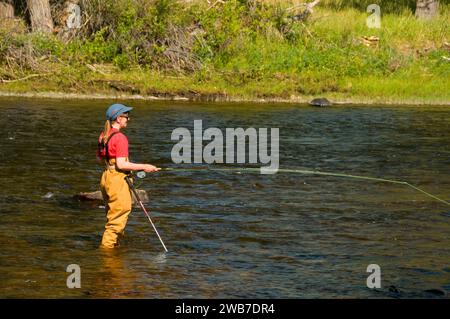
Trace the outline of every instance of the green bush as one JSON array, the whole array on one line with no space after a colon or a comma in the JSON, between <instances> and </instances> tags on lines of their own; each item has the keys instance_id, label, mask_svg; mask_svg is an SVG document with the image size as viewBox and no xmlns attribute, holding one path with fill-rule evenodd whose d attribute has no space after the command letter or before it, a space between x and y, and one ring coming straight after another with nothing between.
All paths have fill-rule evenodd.
<instances>
[{"instance_id":1,"label":"green bush","mask_svg":"<svg viewBox=\"0 0 450 319\"><path fill-rule=\"evenodd\" d=\"M92 38L85 41L81 43L80 50L82 60L85 60L89 62L111 62L119 51L118 45L113 41L107 39L105 35L108 29L104 28L95 33Z\"/></svg>"},{"instance_id":2,"label":"green bush","mask_svg":"<svg viewBox=\"0 0 450 319\"><path fill-rule=\"evenodd\" d=\"M292 17L302 9L287 11L290 1L277 2L248 0L227 0L212 7L203 0L188 4L175 0L80 0L84 16L83 28L68 42L55 36L44 36L24 32L15 34L0 28L0 66L19 69L25 74L40 64L59 63L66 77L62 81L67 87L92 73L88 68L79 68L87 63L112 64L124 71L154 72L158 74L159 87L163 87L165 75L187 78L200 87L209 87L209 91L248 92L267 92L271 94L316 94L324 92L347 92L356 86L363 92L370 92L369 85L361 85L361 79L369 79L381 87L385 81L397 81L397 87L401 87L399 79L410 77L421 79L438 79L441 87L448 83L443 79L449 75L448 51L442 45L450 39L450 7L441 1L441 15L431 21L418 21L413 14L415 0L390 1L384 0L323 0L307 21L295 21ZM380 4L382 12L382 29L369 29L366 25L366 6L372 2ZM362 36L378 36L379 44L372 47L365 47L361 42ZM128 82L132 72L116 72L123 75ZM21 57L18 64L10 63L15 57ZM150 86L143 77L138 80ZM55 0L62 5L65 1ZM433 90L429 85L427 93Z\"/></svg>"}]
</instances>

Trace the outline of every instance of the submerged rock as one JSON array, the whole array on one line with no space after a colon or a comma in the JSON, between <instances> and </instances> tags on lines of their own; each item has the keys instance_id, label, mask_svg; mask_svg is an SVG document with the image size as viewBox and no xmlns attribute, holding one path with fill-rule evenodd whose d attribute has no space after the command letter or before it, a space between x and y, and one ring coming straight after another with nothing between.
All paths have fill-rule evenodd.
<instances>
[{"instance_id":1,"label":"submerged rock","mask_svg":"<svg viewBox=\"0 0 450 319\"><path fill-rule=\"evenodd\" d=\"M101 191L96 191L94 192L82 192L75 195L74 198L79 201L95 201L103 203L103 199ZM146 191L141 189L137 189L136 192L137 190L138 195L143 202L147 202L149 201L149 197ZM132 194L133 205L135 205L138 203L136 199L135 198L134 194Z\"/></svg>"},{"instance_id":2,"label":"submerged rock","mask_svg":"<svg viewBox=\"0 0 450 319\"><path fill-rule=\"evenodd\" d=\"M401 292L393 285L392 285L388 287L388 291L391 293L399 294Z\"/></svg>"},{"instance_id":3,"label":"submerged rock","mask_svg":"<svg viewBox=\"0 0 450 319\"><path fill-rule=\"evenodd\" d=\"M426 293L437 296L446 296L446 292L439 289L429 289L424 291L426 292Z\"/></svg>"},{"instance_id":4,"label":"submerged rock","mask_svg":"<svg viewBox=\"0 0 450 319\"><path fill-rule=\"evenodd\" d=\"M324 107L331 106L332 104L328 99L324 98L315 98L309 102L310 105L318 107Z\"/></svg>"}]
</instances>

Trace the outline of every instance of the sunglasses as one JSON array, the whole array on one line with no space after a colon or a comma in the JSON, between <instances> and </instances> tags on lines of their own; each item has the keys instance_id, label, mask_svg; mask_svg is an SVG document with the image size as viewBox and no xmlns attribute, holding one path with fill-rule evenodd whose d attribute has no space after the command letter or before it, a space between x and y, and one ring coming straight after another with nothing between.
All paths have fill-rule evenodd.
<instances>
[{"instance_id":1,"label":"sunglasses","mask_svg":"<svg viewBox=\"0 0 450 319\"><path fill-rule=\"evenodd\" d=\"M130 120L130 116L128 115L121 115L118 117L122 117L128 119L126 120Z\"/></svg>"}]
</instances>

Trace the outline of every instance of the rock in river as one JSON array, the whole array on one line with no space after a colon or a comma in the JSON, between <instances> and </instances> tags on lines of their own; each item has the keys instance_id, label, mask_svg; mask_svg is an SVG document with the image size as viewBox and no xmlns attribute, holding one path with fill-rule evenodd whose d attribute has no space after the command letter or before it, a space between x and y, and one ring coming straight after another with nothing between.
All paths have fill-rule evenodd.
<instances>
[{"instance_id":1,"label":"rock in river","mask_svg":"<svg viewBox=\"0 0 450 319\"><path fill-rule=\"evenodd\" d=\"M332 104L328 99L324 98L315 98L309 102L310 105L318 107L324 107L331 106Z\"/></svg>"}]
</instances>

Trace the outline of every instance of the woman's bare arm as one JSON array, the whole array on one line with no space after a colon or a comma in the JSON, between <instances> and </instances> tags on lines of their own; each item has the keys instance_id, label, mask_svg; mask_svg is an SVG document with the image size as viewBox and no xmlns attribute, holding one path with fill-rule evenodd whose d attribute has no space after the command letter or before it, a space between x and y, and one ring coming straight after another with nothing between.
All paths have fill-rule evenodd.
<instances>
[{"instance_id":1,"label":"woman's bare arm","mask_svg":"<svg viewBox=\"0 0 450 319\"><path fill-rule=\"evenodd\" d=\"M127 158L123 157L117 157L116 159L116 163L117 167L121 170L130 171L137 171L142 170L146 172L155 172L160 170L161 169L157 167L149 164L142 164L134 163L127 161Z\"/></svg>"}]
</instances>

